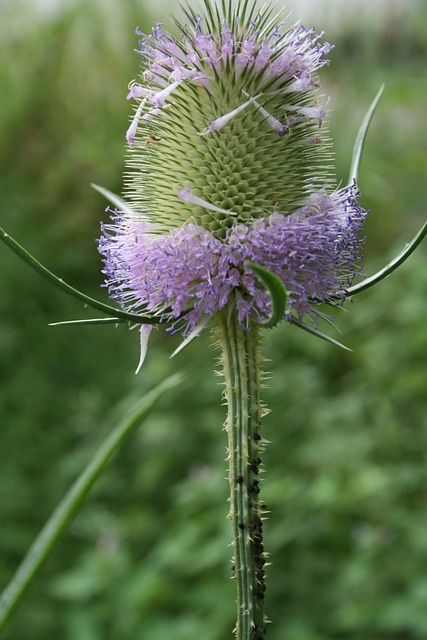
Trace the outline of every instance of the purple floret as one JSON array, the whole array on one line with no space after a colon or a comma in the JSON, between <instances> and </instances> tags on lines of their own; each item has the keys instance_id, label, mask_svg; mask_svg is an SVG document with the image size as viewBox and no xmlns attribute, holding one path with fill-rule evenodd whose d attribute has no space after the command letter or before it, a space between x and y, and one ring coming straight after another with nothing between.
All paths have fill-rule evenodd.
<instances>
[{"instance_id":1,"label":"purple floret","mask_svg":"<svg viewBox=\"0 0 427 640\"><path fill-rule=\"evenodd\" d=\"M152 82L153 92L183 78L196 84L208 84L218 70L232 60L237 72L249 67L261 73L259 87L268 86L270 91L276 89L285 82L293 83L292 91L301 92L307 91L316 86L315 72L330 61L326 58L333 46L326 42L320 42L323 34L316 34L314 29L308 29L299 24L282 34L278 24L261 36L257 21L251 22L244 38L231 30L224 20L220 35L208 33L201 17L197 16L190 25L184 26L182 43L178 41L164 29L160 22L149 36L140 32L139 51L146 65L145 80Z\"/></svg>"},{"instance_id":2,"label":"purple floret","mask_svg":"<svg viewBox=\"0 0 427 640\"><path fill-rule=\"evenodd\" d=\"M290 215L275 213L264 219L258 219L249 225L236 222L224 241L213 236L211 232L191 223L167 233L156 234L149 223L129 214L115 214L113 225L106 226L99 247L105 263L106 285L112 298L117 299L125 310L136 312L153 312L172 324L173 330L191 331L202 321L209 319L226 306L235 306L241 326L246 327L250 318L261 322L270 314L270 299L257 277L247 265L247 261L254 262L272 271L282 278L289 295L288 320L292 311L300 320L307 317L316 322L316 302L345 298L345 291L361 268L361 247L363 240L358 236L367 214L359 205L357 188L353 185L328 195L325 191L312 195L308 203Z\"/></svg>"}]
</instances>

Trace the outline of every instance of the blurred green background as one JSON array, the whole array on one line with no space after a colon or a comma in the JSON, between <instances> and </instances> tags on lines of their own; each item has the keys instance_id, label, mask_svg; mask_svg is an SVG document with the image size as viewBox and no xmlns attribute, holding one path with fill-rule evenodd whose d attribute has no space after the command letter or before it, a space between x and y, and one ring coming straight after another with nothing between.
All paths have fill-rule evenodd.
<instances>
[{"instance_id":1,"label":"blurred green background","mask_svg":"<svg viewBox=\"0 0 427 640\"><path fill-rule=\"evenodd\" d=\"M212 373L216 357L206 334L174 360L168 359L180 338L154 331L146 364L138 377L133 374L138 358L138 335L122 327L48 327L48 322L91 316L90 312L37 276L4 246L0 246L0 583L5 585L40 527L113 424L140 395L178 368L187 372L186 382L166 399L114 460L30 590L4 636L5 640L225 640L233 637L235 585L230 579L230 548L221 388ZM352 353L342 352L286 325L269 332L264 346L271 375L264 397L272 412L265 421L265 435L274 443L263 456L267 469L264 497L272 513L266 527L266 545L273 559L267 575L270 640L415 640L427 638L427 274L425 245L392 277L338 314L337 322ZM40 11L32 0L3 0L0 6L0 224L52 270L91 295L106 300L96 244L101 219L106 220L105 201L89 187L91 181L120 192L125 133L131 109L124 99L128 82L138 75L135 26L146 30L165 15L134 0L51 1L49 10ZM331 98L330 126L336 145L338 179L346 180L354 135L381 82L387 86L368 138L360 178L364 206L373 210L367 225L366 273L372 273L401 249L426 219L427 159L426 95L427 9L425 2L379 2L376 12L361 0L334 6L325 1L304 8L304 20L317 23L335 43L331 66L322 72L322 84Z\"/></svg>"}]
</instances>

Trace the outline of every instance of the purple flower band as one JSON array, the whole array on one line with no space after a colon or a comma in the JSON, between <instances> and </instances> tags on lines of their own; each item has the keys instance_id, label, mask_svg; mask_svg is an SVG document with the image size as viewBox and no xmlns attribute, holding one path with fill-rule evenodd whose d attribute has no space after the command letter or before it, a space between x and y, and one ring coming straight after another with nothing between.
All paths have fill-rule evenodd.
<instances>
[{"instance_id":1,"label":"purple flower band","mask_svg":"<svg viewBox=\"0 0 427 640\"><path fill-rule=\"evenodd\" d=\"M315 322L317 313L314 301L327 301L334 297L345 297L345 289L349 286L360 269L362 240L358 236L367 214L359 205L357 188L353 185L328 195L324 192L313 194L307 204L288 216L278 213L256 220L250 225L235 222L224 242L210 232L192 223L163 234L153 233L151 225L135 216L116 214L113 225L106 225L98 248L104 257L106 280L110 295L129 311L151 311L161 316L164 321L172 322L173 330L188 333L202 321L210 318L228 305L235 305L240 323L244 328L250 319L263 320L270 314L270 299L253 272L246 264L247 261L255 262L277 274L284 282L289 294L289 313L294 312L300 320L305 316Z\"/></svg>"}]
</instances>

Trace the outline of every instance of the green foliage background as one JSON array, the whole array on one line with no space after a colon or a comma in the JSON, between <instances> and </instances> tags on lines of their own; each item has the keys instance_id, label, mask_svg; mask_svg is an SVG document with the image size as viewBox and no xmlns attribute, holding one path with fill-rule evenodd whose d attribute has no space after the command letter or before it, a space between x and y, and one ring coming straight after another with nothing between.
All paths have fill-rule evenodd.
<instances>
[{"instance_id":1,"label":"green foliage background","mask_svg":"<svg viewBox=\"0 0 427 640\"><path fill-rule=\"evenodd\" d=\"M5 585L42 524L114 422L138 396L176 369L187 371L186 382L165 400L116 458L34 584L4 636L6 640L149 640L227 640L234 625L234 584L230 579L224 420L219 379L212 375L216 355L206 334L173 361L168 358L180 339L154 331L146 364L138 378L133 373L138 357L138 335L121 327L47 327L48 322L92 315L23 265L6 247L0 247L0 582ZM265 422L265 436L273 442L263 458L267 469L264 497L272 513L266 528L266 543L273 559L268 575L270 640L418 640L427 637L427 298L426 247L422 247L399 272L338 314L337 322L354 353L343 352L284 325L266 335L265 352L271 374L264 396L272 412ZM0 195L1 225L55 272L90 294L105 299L96 244L105 203L89 186L91 181L120 192L125 130L131 109L124 99L127 83L138 74L134 26L149 29L143 8L132 0L77 2L47 20L38 18L28 2L3 3L0 9ZM355 132L381 81L387 88L369 135L360 176L365 206L373 211L368 223L366 272L371 273L387 262L420 227L426 216L427 131L425 121L426 6L420 3L401 20L373 26L362 14L359 22L336 33L331 67L321 73L326 92L332 95L331 129L336 142L338 178L346 179Z\"/></svg>"}]
</instances>

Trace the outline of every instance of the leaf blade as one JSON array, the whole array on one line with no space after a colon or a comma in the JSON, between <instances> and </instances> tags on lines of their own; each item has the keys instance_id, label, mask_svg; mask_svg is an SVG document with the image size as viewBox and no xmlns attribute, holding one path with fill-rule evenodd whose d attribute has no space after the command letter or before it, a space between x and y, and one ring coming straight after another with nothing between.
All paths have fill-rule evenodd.
<instances>
[{"instance_id":1,"label":"leaf blade","mask_svg":"<svg viewBox=\"0 0 427 640\"><path fill-rule=\"evenodd\" d=\"M245 263L261 280L270 297L272 310L269 318L266 321L258 323L267 328L272 328L278 324L283 319L285 315L288 296L286 289L283 282L279 276L259 264L248 261Z\"/></svg>"},{"instance_id":2,"label":"leaf blade","mask_svg":"<svg viewBox=\"0 0 427 640\"><path fill-rule=\"evenodd\" d=\"M427 221L417 234L391 262L375 274L366 279L360 283L354 285L346 290L346 296L351 297L359 293L368 289L382 280L386 278L405 262L422 241L427 234Z\"/></svg>"},{"instance_id":3,"label":"leaf blade","mask_svg":"<svg viewBox=\"0 0 427 640\"><path fill-rule=\"evenodd\" d=\"M352 161L349 176L349 184L353 183L353 181L358 182L358 174L361 157L367 133L369 127L377 106L384 90L385 85L383 83L380 88L366 113L361 125L358 131L355 142L352 155Z\"/></svg>"},{"instance_id":4,"label":"leaf blade","mask_svg":"<svg viewBox=\"0 0 427 640\"><path fill-rule=\"evenodd\" d=\"M91 460L51 515L32 545L9 583L4 590L0 597L0 631L4 628L39 570L53 549L97 479L101 474L123 442L131 435L150 412L158 400L168 391L180 383L183 378L182 374L175 374L165 380L145 395L137 404L119 423L110 433L95 453Z\"/></svg>"},{"instance_id":5,"label":"leaf blade","mask_svg":"<svg viewBox=\"0 0 427 640\"><path fill-rule=\"evenodd\" d=\"M43 265L27 251L3 229L0 227L0 240L10 248L21 259L32 268L51 282L72 296L78 299L87 305L97 310L111 315L113 314L124 320L131 321L138 324L147 324L145 323L155 324L160 322L159 318L128 313L107 304L101 302L79 291L57 276Z\"/></svg>"}]
</instances>

